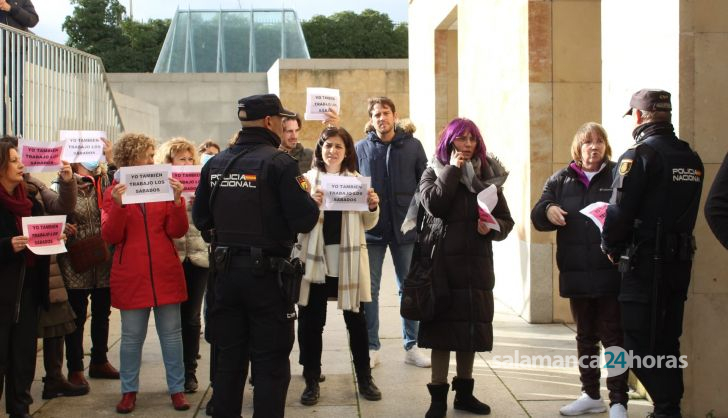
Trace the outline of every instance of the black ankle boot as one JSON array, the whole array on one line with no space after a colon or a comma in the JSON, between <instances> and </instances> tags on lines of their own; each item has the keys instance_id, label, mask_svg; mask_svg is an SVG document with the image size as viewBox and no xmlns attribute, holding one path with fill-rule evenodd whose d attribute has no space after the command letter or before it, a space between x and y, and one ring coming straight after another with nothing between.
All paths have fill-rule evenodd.
<instances>
[{"instance_id":1,"label":"black ankle boot","mask_svg":"<svg viewBox=\"0 0 728 418\"><path fill-rule=\"evenodd\" d=\"M447 409L447 396L450 385L446 383L444 384L426 384L431 397L431 404L424 418L445 418Z\"/></svg>"},{"instance_id":2,"label":"black ankle boot","mask_svg":"<svg viewBox=\"0 0 728 418\"><path fill-rule=\"evenodd\" d=\"M376 401L381 400L382 396L381 392L378 388L374 383L371 374L364 376L358 376L357 382L358 388L359 393L366 399L372 401Z\"/></svg>"},{"instance_id":3,"label":"black ankle boot","mask_svg":"<svg viewBox=\"0 0 728 418\"><path fill-rule=\"evenodd\" d=\"M320 396L320 390L319 381L318 377L310 377L306 379L306 386L301 396L300 402L304 405L311 406L317 404Z\"/></svg>"},{"instance_id":4,"label":"black ankle boot","mask_svg":"<svg viewBox=\"0 0 728 418\"><path fill-rule=\"evenodd\" d=\"M486 415L490 414L490 407L486 404L481 402L472 395L474 384L474 379L462 379L455 377L452 383L452 390L456 392L454 403L454 407L455 409L468 411L475 414L482 415Z\"/></svg>"}]
</instances>

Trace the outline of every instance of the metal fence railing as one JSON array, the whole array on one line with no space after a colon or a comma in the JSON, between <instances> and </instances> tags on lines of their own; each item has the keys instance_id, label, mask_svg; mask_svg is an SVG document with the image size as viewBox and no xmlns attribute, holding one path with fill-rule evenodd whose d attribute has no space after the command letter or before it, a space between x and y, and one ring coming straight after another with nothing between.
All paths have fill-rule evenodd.
<instances>
[{"instance_id":1,"label":"metal fence railing","mask_svg":"<svg viewBox=\"0 0 728 418\"><path fill-rule=\"evenodd\" d=\"M118 137L123 130L123 125L100 58L5 25L0 24L0 95L2 102L0 117L0 133L18 135L34 140L47 141L59 140L59 130L104 130L110 139Z\"/></svg>"}]
</instances>

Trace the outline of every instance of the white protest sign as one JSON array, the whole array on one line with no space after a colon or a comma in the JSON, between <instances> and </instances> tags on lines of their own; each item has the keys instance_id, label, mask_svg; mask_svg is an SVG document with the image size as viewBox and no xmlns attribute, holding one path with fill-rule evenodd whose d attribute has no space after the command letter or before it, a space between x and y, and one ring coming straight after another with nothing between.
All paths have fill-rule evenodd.
<instances>
[{"instance_id":1,"label":"white protest sign","mask_svg":"<svg viewBox=\"0 0 728 418\"><path fill-rule=\"evenodd\" d=\"M477 196L477 200L479 209L479 216L480 220L484 221L489 228L500 232L500 227L496 219L493 217L492 212L498 202L497 189L496 185L490 185L490 186L481 191Z\"/></svg>"},{"instance_id":2,"label":"white protest sign","mask_svg":"<svg viewBox=\"0 0 728 418\"><path fill-rule=\"evenodd\" d=\"M304 115L304 120L320 120L322 121L327 119L325 113L330 111L331 107L339 114L341 114L340 101L340 92L338 89L322 88L307 88L307 98L306 111Z\"/></svg>"},{"instance_id":3,"label":"white protest sign","mask_svg":"<svg viewBox=\"0 0 728 418\"><path fill-rule=\"evenodd\" d=\"M119 169L120 175L120 183L127 185L127 190L122 196L122 204L144 203L164 201L170 201L174 199L173 190L168 179L171 175L171 164L161 164L159 165L150 165L122 167Z\"/></svg>"},{"instance_id":4,"label":"white protest sign","mask_svg":"<svg viewBox=\"0 0 728 418\"><path fill-rule=\"evenodd\" d=\"M580 212L592 220L596 225L601 232L603 228L607 213L607 208L609 204L605 202L595 202L580 210Z\"/></svg>"},{"instance_id":5,"label":"white protest sign","mask_svg":"<svg viewBox=\"0 0 728 418\"><path fill-rule=\"evenodd\" d=\"M193 197L200 180L201 165L172 165L172 177L180 181L184 187L182 195L187 198Z\"/></svg>"},{"instance_id":6,"label":"white protest sign","mask_svg":"<svg viewBox=\"0 0 728 418\"><path fill-rule=\"evenodd\" d=\"M104 160L103 153L104 143L101 138L106 138L106 133L103 131L70 131L62 130L60 133L60 138L64 143L62 156L62 160L70 163L91 162L97 162Z\"/></svg>"},{"instance_id":7,"label":"white protest sign","mask_svg":"<svg viewBox=\"0 0 728 418\"><path fill-rule=\"evenodd\" d=\"M41 216L25 217L21 218L23 235L29 238L27 248L36 255L47 255L63 253L67 252L64 241L61 238L65 225L66 219L66 215L57 215L53 216Z\"/></svg>"},{"instance_id":8,"label":"white protest sign","mask_svg":"<svg viewBox=\"0 0 728 418\"><path fill-rule=\"evenodd\" d=\"M18 150L25 172L50 172L57 171L62 167L61 156L63 146L63 142L45 142L28 140L21 138L18 142Z\"/></svg>"},{"instance_id":9,"label":"white protest sign","mask_svg":"<svg viewBox=\"0 0 728 418\"><path fill-rule=\"evenodd\" d=\"M321 178L321 187L324 194L323 209L333 211L368 211L369 209L367 201L368 193L372 178L368 177L340 176L336 175L323 175Z\"/></svg>"}]
</instances>

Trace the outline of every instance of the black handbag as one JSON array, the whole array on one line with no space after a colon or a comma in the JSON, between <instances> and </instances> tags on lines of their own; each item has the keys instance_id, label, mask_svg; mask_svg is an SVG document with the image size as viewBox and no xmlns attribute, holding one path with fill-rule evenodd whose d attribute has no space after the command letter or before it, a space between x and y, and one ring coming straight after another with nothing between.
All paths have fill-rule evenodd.
<instances>
[{"instance_id":1,"label":"black handbag","mask_svg":"<svg viewBox=\"0 0 728 418\"><path fill-rule=\"evenodd\" d=\"M443 221L429 216L430 220L438 223L437 227L432 230L433 235L432 246L425 245L421 232L423 223L425 219L425 209L421 204L418 211L417 230L417 239L414 246L411 265L408 273L403 282L402 289L402 296L400 306L400 313L403 318L420 321L432 320L435 313L435 295L433 283L438 245L445 236L446 227Z\"/></svg>"},{"instance_id":2,"label":"black handbag","mask_svg":"<svg viewBox=\"0 0 728 418\"><path fill-rule=\"evenodd\" d=\"M420 321L433 319L434 314L434 297L432 280L433 278L433 263L431 259L421 257L417 256L419 244L416 242L413 254L413 261L403 284L400 308L400 313L403 318Z\"/></svg>"}]
</instances>

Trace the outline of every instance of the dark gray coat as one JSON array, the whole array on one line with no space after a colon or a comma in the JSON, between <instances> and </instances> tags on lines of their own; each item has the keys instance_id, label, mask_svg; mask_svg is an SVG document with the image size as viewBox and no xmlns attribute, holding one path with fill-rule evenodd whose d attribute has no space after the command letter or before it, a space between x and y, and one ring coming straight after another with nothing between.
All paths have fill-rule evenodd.
<instances>
[{"instance_id":1,"label":"dark gray coat","mask_svg":"<svg viewBox=\"0 0 728 418\"><path fill-rule=\"evenodd\" d=\"M418 236L418 244L430 249L435 244L433 255L434 264L433 285L435 295L435 315L433 320L420 322L418 344L422 347L454 351L491 351L493 343L492 321L494 312L493 291L495 278L493 264L492 242L505 239L514 225L501 187L507 174L497 160L488 158L488 164L481 169L480 179L473 179L474 194L460 181L461 169L454 166L445 166L439 177L431 166L423 173L419 188L421 203L426 211L421 232ZM491 184L498 185L498 202L492 213L500 226L501 232L493 231L484 236L477 232L478 211L476 194ZM446 230L444 238L437 244L433 243L443 225Z\"/></svg>"}]
</instances>

